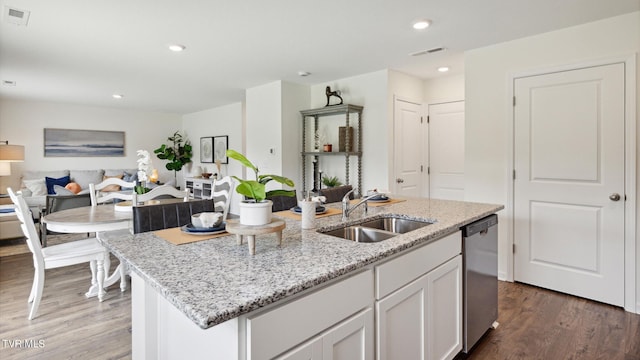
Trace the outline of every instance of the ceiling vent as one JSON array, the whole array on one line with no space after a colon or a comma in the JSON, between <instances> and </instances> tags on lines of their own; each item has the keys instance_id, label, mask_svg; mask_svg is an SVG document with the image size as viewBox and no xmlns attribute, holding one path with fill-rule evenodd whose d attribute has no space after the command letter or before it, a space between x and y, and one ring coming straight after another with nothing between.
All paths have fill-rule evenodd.
<instances>
[{"instance_id":1,"label":"ceiling vent","mask_svg":"<svg viewBox=\"0 0 640 360\"><path fill-rule=\"evenodd\" d=\"M436 47L438 48L434 48L425 50L418 51L413 53L408 54L411 56L418 56L422 55L435 53L443 51L447 50L446 49L445 47Z\"/></svg>"},{"instance_id":2,"label":"ceiling vent","mask_svg":"<svg viewBox=\"0 0 640 360\"><path fill-rule=\"evenodd\" d=\"M27 25L30 13L29 11L22 10L6 6L5 5L3 14L4 13L3 17L5 22L16 25L25 26Z\"/></svg>"}]
</instances>

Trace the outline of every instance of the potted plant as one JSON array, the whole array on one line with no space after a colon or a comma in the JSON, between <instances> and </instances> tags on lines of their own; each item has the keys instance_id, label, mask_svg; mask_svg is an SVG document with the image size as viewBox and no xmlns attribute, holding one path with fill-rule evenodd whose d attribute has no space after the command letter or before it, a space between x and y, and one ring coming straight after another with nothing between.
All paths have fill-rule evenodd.
<instances>
[{"instance_id":1,"label":"potted plant","mask_svg":"<svg viewBox=\"0 0 640 360\"><path fill-rule=\"evenodd\" d=\"M168 137L170 144L162 144L159 148L154 150L154 152L159 159L169 161L166 165L166 169L174 171L174 178L175 184L177 187L177 171L180 171L184 165L191 162L192 155L192 147L189 140L184 140L182 134L177 130L172 136Z\"/></svg>"},{"instance_id":2,"label":"potted plant","mask_svg":"<svg viewBox=\"0 0 640 360\"><path fill-rule=\"evenodd\" d=\"M322 182L325 186L329 187L333 187L342 185L337 176L330 177L328 176L323 176L322 178Z\"/></svg>"},{"instance_id":3,"label":"potted plant","mask_svg":"<svg viewBox=\"0 0 640 360\"><path fill-rule=\"evenodd\" d=\"M263 175L259 175L259 169L253 164L243 155L235 150L230 149L226 151L226 156L239 162L244 166L254 171L255 179L247 180L232 176L240 183L236 188L237 193L246 197L240 204L240 223L246 225L264 225L271 222L272 202L266 198L278 195L283 196L295 196L295 191L279 189L266 191L266 184L272 180L290 187L294 187L294 182L286 177L271 174Z\"/></svg>"}]
</instances>

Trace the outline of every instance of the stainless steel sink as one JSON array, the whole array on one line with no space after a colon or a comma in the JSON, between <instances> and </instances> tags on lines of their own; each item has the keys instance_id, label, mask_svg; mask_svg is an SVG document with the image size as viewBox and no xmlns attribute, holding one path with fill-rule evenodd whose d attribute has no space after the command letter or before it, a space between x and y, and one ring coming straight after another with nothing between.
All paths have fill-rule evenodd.
<instances>
[{"instance_id":1,"label":"stainless steel sink","mask_svg":"<svg viewBox=\"0 0 640 360\"><path fill-rule=\"evenodd\" d=\"M357 242L364 242L369 243L382 241L401 234L418 229L431 224L430 222L417 220L413 220L397 217L387 217L366 221L361 223L328 231L321 231L321 233Z\"/></svg>"},{"instance_id":2,"label":"stainless steel sink","mask_svg":"<svg viewBox=\"0 0 640 360\"><path fill-rule=\"evenodd\" d=\"M387 218L382 218L369 221L359 224L360 226L383 230L401 234L418 229L431 224L430 222L394 217L389 217Z\"/></svg>"},{"instance_id":3,"label":"stainless steel sink","mask_svg":"<svg viewBox=\"0 0 640 360\"><path fill-rule=\"evenodd\" d=\"M393 233L355 225L332 230L327 232L322 232L325 234L357 242L364 242L369 243L382 241L397 235Z\"/></svg>"}]
</instances>

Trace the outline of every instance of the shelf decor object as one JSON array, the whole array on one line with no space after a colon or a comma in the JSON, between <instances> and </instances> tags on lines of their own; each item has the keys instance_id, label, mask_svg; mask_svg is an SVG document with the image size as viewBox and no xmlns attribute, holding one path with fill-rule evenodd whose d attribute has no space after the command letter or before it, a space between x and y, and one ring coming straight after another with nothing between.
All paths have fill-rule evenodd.
<instances>
[{"instance_id":1,"label":"shelf decor object","mask_svg":"<svg viewBox=\"0 0 640 360\"><path fill-rule=\"evenodd\" d=\"M319 158L325 156L343 156L345 164L345 185L351 185L350 176L352 161L355 156L355 164L357 172L357 183L353 184L359 193L362 186L362 118L363 106L348 104L341 104L320 108L301 111L303 124L302 129L302 190L304 195L308 191L317 192L321 185L321 173L319 167ZM339 135L339 151L327 152L312 151L320 146L317 142L317 137L309 135L318 130L319 120L322 117L331 116L344 115L344 129L351 129L348 131L344 130L344 136ZM310 187L307 186L307 161L310 156L313 168L313 181ZM351 117L353 114L357 115L357 123L356 129L350 126ZM307 144L307 137L310 136L314 138L314 144ZM361 194L354 194L359 197Z\"/></svg>"}]
</instances>

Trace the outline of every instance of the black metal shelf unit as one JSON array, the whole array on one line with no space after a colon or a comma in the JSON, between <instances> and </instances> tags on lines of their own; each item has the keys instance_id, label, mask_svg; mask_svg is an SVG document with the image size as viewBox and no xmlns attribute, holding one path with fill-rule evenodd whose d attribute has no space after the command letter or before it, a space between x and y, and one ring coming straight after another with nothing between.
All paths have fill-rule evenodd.
<instances>
[{"instance_id":1,"label":"black metal shelf unit","mask_svg":"<svg viewBox=\"0 0 640 360\"><path fill-rule=\"evenodd\" d=\"M304 195L309 190L315 191L319 189L321 180L318 171L318 163L319 157L326 156L344 156L345 160L345 184L351 184L350 179L350 175L351 157L355 157L357 169L357 192L361 193L362 175L362 118L363 106L348 104L342 104L301 111L303 124L302 129L302 179L303 183L302 190ZM337 115L345 115L345 151L330 152L316 151L307 151L307 131L317 131L319 118L327 116L334 116ZM311 189L307 189L306 161L309 156L313 157L313 185ZM357 134L354 140L350 139L351 134L348 130L350 126L351 115L357 115ZM317 149L322 145L317 143L317 139L314 136L313 148ZM313 128L309 130L306 126L313 122ZM353 143L353 149L350 148Z\"/></svg>"}]
</instances>

